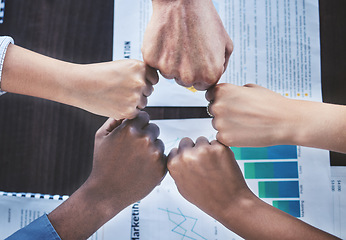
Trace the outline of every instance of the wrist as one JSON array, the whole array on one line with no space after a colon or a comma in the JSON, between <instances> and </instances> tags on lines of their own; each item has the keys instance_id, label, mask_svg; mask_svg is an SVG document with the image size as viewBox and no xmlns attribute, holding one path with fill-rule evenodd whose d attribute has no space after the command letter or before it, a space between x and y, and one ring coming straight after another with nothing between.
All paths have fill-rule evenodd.
<instances>
[{"instance_id":1,"label":"wrist","mask_svg":"<svg viewBox=\"0 0 346 240\"><path fill-rule=\"evenodd\" d=\"M104 184L99 184L97 180L91 179L89 178L83 185L79 190L81 190L83 194L87 197L89 202L89 206L94 206L95 209L101 217L108 220L112 218L125 208L128 206L122 202L114 192L110 190L109 191L105 190Z\"/></svg>"},{"instance_id":2,"label":"wrist","mask_svg":"<svg viewBox=\"0 0 346 240\"><path fill-rule=\"evenodd\" d=\"M248 189L247 189L238 195L239 197L235 199L230 199L230 201L229 205L221 209L221 213L215 216L220 216L217 220L221 222L223 224L228 228L235 231L238 221L239 223L239 219L243 219L245 215L246 216L251 216L254 211L256 208L261 202L261 200L256 196Z\"/></svg>"},{"instance_id":3,"label":"wrist","mask_svg":"<svg viewBox=\"0 0 346 240\"><path fill-rule=\"evenodd\" d=\"M84 108L85 103L88 101L88 98L92 83L90 83L87 69L85 69L85 65L79 64L73 64L69 63L66 67L64 72L66 73L64 77L62 77L63 81L61 85L61 89L58 102L61 102L75 107ZM95 82L94 87L97 86Z\"/></svg>"}]
</instances>

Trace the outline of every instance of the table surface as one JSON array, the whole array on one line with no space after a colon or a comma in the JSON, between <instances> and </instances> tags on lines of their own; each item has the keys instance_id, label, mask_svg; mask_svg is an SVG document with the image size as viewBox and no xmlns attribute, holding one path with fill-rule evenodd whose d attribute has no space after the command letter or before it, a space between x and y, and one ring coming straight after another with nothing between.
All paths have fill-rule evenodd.
<instances>
[{"instance_id":1,"label":"table surface","mask_svg":"<svg viewBox=\"0 0 346 240\"><path fill-rule=\"evenodd\" d=\"M41 99L13 94L6 94L0 98L0 190L12 192L36 192L50 194L71 194L85 181L91 171L94 134L106 119L76 108ZM52 0L34 0L28 1L12 0L6 1L4 23L0 25L0 35L8 35L14 38L16 44L45 55L66 61L78 63L90 63L112 61L113 35L113 8L114 0L105 0L97 2L89 0L78 1ZM344 11L346 7L346 0L320 0L320 24L322 71L322 89L324 102L340 104L346 104L346 95L344 91L346 87L346 62L344 58L346 51L346 15ZM144 109L150 114L151 119L172 119L208 117L204 108L164 107L152 107ZM346 165L346 155L331 152L331 165Z\"/></svg>"}]
</instances>

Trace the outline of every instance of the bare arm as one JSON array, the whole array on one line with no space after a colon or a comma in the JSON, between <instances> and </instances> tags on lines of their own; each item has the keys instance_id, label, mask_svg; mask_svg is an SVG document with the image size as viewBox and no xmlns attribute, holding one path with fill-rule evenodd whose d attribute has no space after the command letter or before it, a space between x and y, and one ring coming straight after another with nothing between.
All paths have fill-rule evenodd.
<instances>
[{"instance_id":1,"label":"bare arm","mask_svg":"<svg viewBox=\"0 0 346 240\"><path fill-rule=\"evenodd\" d=\"M4 91L38 97L63 103L82 108L93 113L118 119L129 118L133 118L138 114L139 110L144 108L147 103L147 98L153 90L152 85L157 83L158 77L156 71L148 67L142 62L135 60L127 60L103 63L82 65L65 62L41 55L12 44L11 43L8 47L4 62L1 86Z\"/></svg>"},{"instance_id":2,"label":"bare arm","mask_svg":"<svg viewBox=\"0 0 346 240\"><path fill-rule=\"evenodd\" d=\"M164 155L164 146L161 140L157 139L160 131L156 125L148 123L149 119L148 114L141 112L138 117L132 120L126 120L122 123L113 119L109 119L98 131L95 138L95 146L92 172L87 180L70 198L48 215L49 219L59 235L63 240L74 239L86 239L105 223L129 205L140 200L150 193L155 186L157 186L166 173L166 159Z\"/></svg>"},{"instance_id":3,"label":"bare arm","mask_svg":"<svg viewBox=\"0 0 346 240\"><path fill-rule=\"evenodd\" d=\"M246 85L242 87L229 84L220 84L207 91L206 97L212 103L209 109L214 116L213 123L214 128L218 131L217 138L219 141L228 146L252 146L257 147L283 144L298 145L326 149L346 153L346 107L344 106L308 101L288 99L274 92L260 86L252 84Z\"/></svg>"},{"instance_id":4,"label":"bare arm","mask_svg":"<svg viewBox=\"0 0 346 240\"><path fill-rule=\"evenodd\" d=\"M212 0L153 0L153 14L145 32L142 50L144 62L154 68L159 69L162 75L167 78L175 78L177 83L186 87L194 86L197 90L205 90L212 85L216 84L227 67L229 58L233 50L233 44L225 29L219 16L213 4Z\"/></svg>"},{"instance_id":5,"label":"bare arm","mask_svg":"<svg viewBox=\"0 0 346 240\"><path fill-rule=\"evenodd\" d=\"M205 137L199 137L195 144L191 139L185 138L181 140L178 149L173 149L169 155L167 164L169 172L174 179L180 193L189 201L222 223L229 229L246 239L302 239L306 240L327 239L338 239L329 234L311 226L265 203L255 196L247 186L237 163L231 150L225 146L216 141L209 142Z\"/></svg>"}]
</instances>

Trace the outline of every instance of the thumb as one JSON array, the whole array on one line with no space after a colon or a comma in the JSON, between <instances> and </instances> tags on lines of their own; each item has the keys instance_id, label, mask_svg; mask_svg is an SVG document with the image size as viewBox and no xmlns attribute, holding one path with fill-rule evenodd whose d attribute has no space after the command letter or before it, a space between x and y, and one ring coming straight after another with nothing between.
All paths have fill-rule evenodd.
<instances>
[{"instance_id":1,"label":"thumb","mask_svg":"<svg viewBox=\"0 0 346 240\"><path fill-rule=\"evenodd\" d=\"M97 132L98 135L102 135L107 136L109 134L123 122L123 118L122 120L116 120L112 118L109 118L100 128Z\"/></svg>"}]
</instances>

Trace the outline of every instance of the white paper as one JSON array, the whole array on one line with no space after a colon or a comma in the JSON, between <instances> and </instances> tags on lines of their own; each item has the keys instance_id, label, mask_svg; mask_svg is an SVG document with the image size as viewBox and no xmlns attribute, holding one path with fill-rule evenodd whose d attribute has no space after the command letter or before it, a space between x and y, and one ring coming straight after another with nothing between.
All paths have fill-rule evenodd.
<instances>
[{"instance_id":1,"label":"white paper","mask_svg":"<svg viewBox=\"0 0 346 240\"><path fill-rule=\"evenodd\" d=\"M52 196L50 195L35 194L29 193L17 193L11 194L0 191L0 239L4 239L8 237L18 230L28 225L35 220L45 214L48 214L57 207L65 200L68 199L68 196L61 197L57 195ZM91 236L88 240L94 240L99 239L103 231L103 227L101 229Z\"/></svg>"},{"instance_id":2,"label":"white paper","mask_svg":"<svg viewBox=\"0 0 346 240\"><path fill-rule=\"evenodd\" d=\"M223 22L226 29L234 43L234 51L230 59L228 69L219 81L240 85L248 83L255 83L280 93L285 96L292 98L321 101L320 39L319 34L319 17L318 0L287 1L268 0L262 1L254 0L250 1L240 0L212 0ZM130 58L142 60L141 47L145 30L152 13L151 0L115 0L114 31L113 56L114 60L126 58ZM180 86L173 81L161 78L148 102L148 106L206 106L207 102L204 97L204 92L194 93Z\"/></svg>"},{"instance_id":3,"label":"white paper","mask_svg":"<svg viewBox=\"0 0 346 240\"><path fill-rule=\"evenodd\" d=\"M142 240L157 239L217 239L221 240L226 239L243 239L238 236L227 229L222 225L187 201L180 195L171 177L168 174L161 185L155 188L151 194L144 199L138 204L139 212L139 232L140 238L133 238ZM244 163L263 162L298 162L299 176L295 179L289 179L299 181L299 186L300 196L296 198L261 198L271 205L273 200L295 200L299 201L301 218L300 219L328 232L333 233L333 215L332 194L329 183L330 179L329 155L328 151L309 148L297 147L297 159L281 160L280 159L244 160L238 161L240 168L244 170ZM160 128L161 133L160 138L164 141L166 148L165 153L168 154L171 149L178 146L178 144L183 137L189 137L195 141L199 136L204 136L211 140L215 138L215 131L211 126L210 119L190 119L188 120L160 120L154 121ZM109 231L113 228L119 235L119 239L128 239L131 233L132 206L129 206L121 215L116 217L104 227ZM252 191L258 195L258 182L264 179L246 179L246 181ZM288 179L279 179L283 181ZM271 179L265 181L271 181Z\"/></svg>"},{"instance_id":4,"label":"white paper","mask_svg":"<svg viewBox=\"0 0 346 240\"><path fill-rule=\"evenodd\" d=\"M156 187L148 196L135 205L131 205L106 224L95 234L93 239L137 239L146 240L163 239L167 240L174 239L242 239L212 218L184 199L179 193L171 177L167 175L160 186ZM309 148L297 147L297 159L264 159L238 160L239 165L243 172L245 163L272 162L297 162L298 177L293 179L245 179L252 191L258 195L258 181L280 181L293 180L299 182L299 197L293 198L261 198L269 204L276 200L294 200L299 201L300 219L331 233L339 234L341 230L333 228L335 219L343 226L345 218L337 217L334 211L338 214L338 208L334 208L332 191L330 187L330 172L328 151ZM160 128L160 137L166 145L165 153L168 154L172 148L177 147L182 137L189 137L195 141L200 136L204 136L211 140L215 139L215 130L211 127L211 119L191 119L187 120L160 120L154 121ZM9 200L5 197L0 197L0 237L8 235L20 228L21 209L27 209L32 211L49 212L58 205L59 201L44 199L21 198ZM11 224L7 223L10 208L12 217ZM339 195L339 204L343 206L343 196ZM339 213L345 216L345 212Z\"/></svg>"},{"instance_id":5,"label":"white paper","mask_svg":"<svg viewBox=\"0 0 346 240\"><path fill-rule=\"evenodd\" d=\"M342 167L331 166L331 184L333 195L334 204L333 202L334 209L334 231L336 235L342 239L346 239L346 167L342 166Z\"/></svg>"}]
</instances>

